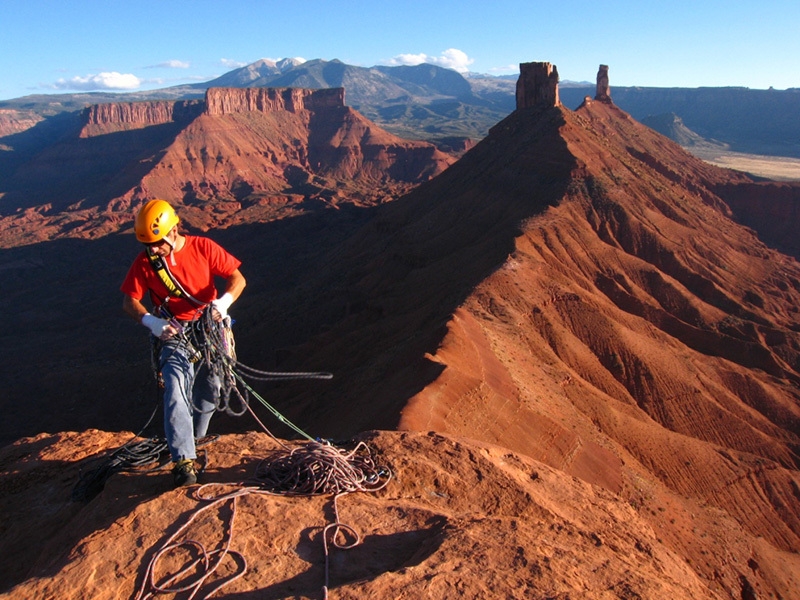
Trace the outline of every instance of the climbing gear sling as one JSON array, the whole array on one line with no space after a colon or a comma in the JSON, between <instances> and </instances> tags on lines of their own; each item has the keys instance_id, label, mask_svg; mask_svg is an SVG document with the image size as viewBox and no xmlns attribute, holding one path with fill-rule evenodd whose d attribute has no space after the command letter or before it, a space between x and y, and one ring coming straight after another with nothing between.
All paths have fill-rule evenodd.
<instances>
[{"instance_id":1,"label":"climbing gear sling","mask_svg":"<svg viewBox=\"0 0 800 600\"><path fill-rule=\"evenodd\" d=\"M152 249L148 247L146 253L148 260L155 273L166 287L171 297L180 298L185 299L199 309L207 306L207 303L200 301L189 293L181 284L168 268L167 263L162 257L156 254Z\"/></svg>"}]
</instances>

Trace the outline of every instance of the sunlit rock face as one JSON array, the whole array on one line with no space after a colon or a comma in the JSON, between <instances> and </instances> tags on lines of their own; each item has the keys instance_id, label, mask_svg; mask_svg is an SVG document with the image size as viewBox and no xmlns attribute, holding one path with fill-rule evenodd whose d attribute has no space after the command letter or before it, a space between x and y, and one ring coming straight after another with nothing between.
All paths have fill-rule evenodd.
<instances>
[{"instance_id":1,"label":"sunlit rock face","mask_svg":"<svg viewBox=\"0 0 800 600\"><path fill-rule=\"evenodd\" d=\"M596 91L595 100L606 102L611 102L611 95L609 83L608 69L609 69L608 65L604 65L600 64L597 76Z\"/></svg>"},{"instance_id":2,"label":"sunlit rock face","mask_svg":"<svg viewBox=\"0 0 800 600\"><path fill-rule=\"evenodd\" d=\"M517 109L532 108L548 108L560 105L558 89L559 76L555 66L547 62L520 63L520 76L517 83L516 94L516 103Z\"/></svg>"}]
</instances>

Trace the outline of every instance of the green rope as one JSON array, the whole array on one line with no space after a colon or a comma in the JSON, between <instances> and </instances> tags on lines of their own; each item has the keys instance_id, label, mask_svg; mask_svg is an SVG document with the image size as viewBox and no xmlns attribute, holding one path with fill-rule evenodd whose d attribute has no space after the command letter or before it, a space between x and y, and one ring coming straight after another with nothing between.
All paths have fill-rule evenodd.
<instances>
[{"instance_id":1,"label":"green rope","mask_svg":"<svg viewBox=\"0 0 800 600\"><path fill-rule=\"evenodd\" d=\"M239 382L263 405L282 423L286 425L308 440L312 442L316 440L289 420L271 405L246 382L238 372L231 370L232 373Z\"/></svg>"}]
</instances>

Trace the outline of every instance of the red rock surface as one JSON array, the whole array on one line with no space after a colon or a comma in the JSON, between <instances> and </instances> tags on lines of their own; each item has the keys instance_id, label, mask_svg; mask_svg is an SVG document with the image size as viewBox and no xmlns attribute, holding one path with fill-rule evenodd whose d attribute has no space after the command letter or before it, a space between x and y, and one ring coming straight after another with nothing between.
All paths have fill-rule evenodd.
<instances>
[{"instance_id":1,"label":"red rock surface","mask_svg":"<svg viewBox=\"0 0 800 600\"><path fill-rule=\"evenodd\" d=\"M424 142L404 140L386 132L344 104L344 90L210 88L204 101L110 103L93 106L85 111L86 124L78 135L50 146L17 169L10 181L0 218L0 248L65 237L93 239L128 226L130 211L147 199L160 196L179 208L185 224L198 230L267 221L307 212L316 207L335 207L341 204L376 205L398 196L446 169L455 159Z\"/></svg>"},{"instance_id":2,"label":"red rock surface","mask_svg":"<svg viewBox=\"0 0 800 600\"><path fill-rule=\"evenodd\" d=\"M88 107L84 112L86 122L80 134L81 138L87 138L132 129L137 129L174 122L189 121L200 114L204 108L204 103L197 101L139 101L137 102L121 102L98 104Z\"/></svg>"},{"instance_id":3,"label":"red rock surface","mask_svg":"<svg viewBox=\"0 0 800 600\"><path fill-rule=\"evenodd\" d=\"M722 568L714 582L705 579L658 538L659 534L621 497L503 448L435 434L372 432L363 436L393 472L393 479L381 492L348 494L337 499L340 522L352 527L363 542L349 550L330 549L329 598L526 598L537 597L718 599L720 585L742 586L737 574L761 590L765 575L774 569L798 567L797 555L774 551L708 508L670 511L692 539L725 534L727 561L764 565L738 574L735 568ZM146 569L151 557L177 529L196 519L177 541L190 538L211 550L219 548L231 527L230 549L244 556L248 570L215 597L248 598L321 598L326 568L320 530L333 519L332 496L284 496L249 494L238 499L234 510L230 501L213 511L198 512L204 505L186 489L172 490L165 469L112 475L100 494L87 503L70 501L70 493L84 460L130 439L130 435L89 431L23 439L1 452L4 512L22 501L34 508L27 517L3 522L1 587L9 589L3 598L90 597L95 599L133 597L146 583ZM279 448L266 434L226 435L207 447L205 483L225 484L203 491L209 497L234 490ZM235 568L229 558L208 581L205 592ZM162 579L180 566L168 556L159 566ZM791 597L791 588L780 589L785 598ZM710 514L717 526L708 527Z\"/></svg>"},{"instance_id":4,"label":"red rock surface","mask_svg":"<svg viewBox=\"0 0 800 600\"><path fill-rule=\"evenodd\" d=\"M558 85L559 78L556 66L546 62L520 63L520 76L516 85L516 105L518 109L536 108L548 108L560 105Z\"/></svg>"},{"instance_id":5,"label":"red rock surface","mask_svg":"<svg viewBox=\"0 0 800 600\"><path fill-rule=\"evenodd\" d=\"M246 112L290 112L295 113L307 110L320 110L328 108L341 108L345 106L345 94L343 88L318 89L286 88L210 88L206 95L206 114L217 116Z\"/></svg>"},{"instance_id":6,"label":"red rock surface","mask_svg":"<svg viewBox=\"0 0 800 600\"><path fill-rule=\"evenodd\" d=\"M26 111L11 109L0 109L0 138L24 131L32 127L42 120L41 116L37 115L31 111Z\"/></svg>"}]
</instances>

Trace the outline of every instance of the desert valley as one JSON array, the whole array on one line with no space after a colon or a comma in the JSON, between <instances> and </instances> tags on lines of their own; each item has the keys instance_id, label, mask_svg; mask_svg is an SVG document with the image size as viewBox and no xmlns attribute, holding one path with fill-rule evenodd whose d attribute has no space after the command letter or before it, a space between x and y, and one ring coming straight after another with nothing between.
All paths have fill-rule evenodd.
<instances>
[{"instance_id":1,"label":"desert valley","mask_svg":"<svg viewBox=\"0 0 800 600\"><path fill-rule=\"evenodd\" d=\"M723 168L720 152L762 150L776 143L710 145L700 139L680 145L619 107L602 64L596 86L575 107L567 107L554 64L522 63L511 110L474 140L448 129L431 142L401 137L403 127L383 127L400 108L354 109L347 86L321 89L292 85L216 85L191 98L103 102L49 120L18 111L7 117L0 203L3 418L0 428L0 598L146 598L157 592L147 566L160 546L192 524L191 536L225 559L209 579L199 581L196 597L255 598L662 598L711 599L800 598L800 248L796 238L800 191L791 163L771 180L761 164L745 171ZM313 436L349 446L364 440L392 474L384 488L340 497L245 494L211 505L186 489L172 489L165 466L117 472L89 496L74 498L81 475L135 436L160 436L157 389L151 372L145 332L122 313L119 286L138 245L131 232L135 209L154 196L174 202L186 231L211 236L240 258L249 286L232 309L239 359L268 371L333 373L331 380L291 380L257 386L274 407ZM202 478L218 492L242 489L262 461L297 436L256 403L252 408L277 441L250 416L215 415ZM361 542L348 550L323 546L327 523L346 523ZM458 115L480 132L479 111L464 101ZM676 135L688 135L678 119L666 119Z\"/></svg>"}]
</instances>

